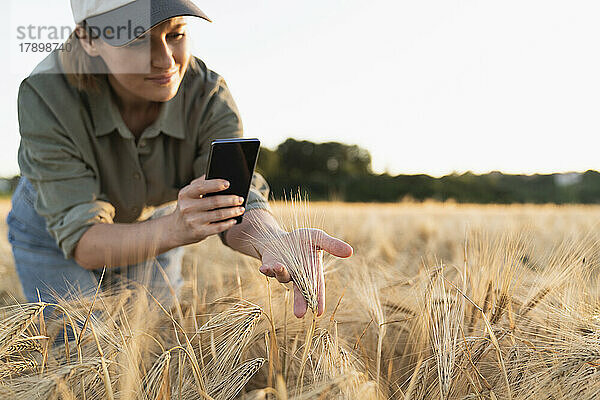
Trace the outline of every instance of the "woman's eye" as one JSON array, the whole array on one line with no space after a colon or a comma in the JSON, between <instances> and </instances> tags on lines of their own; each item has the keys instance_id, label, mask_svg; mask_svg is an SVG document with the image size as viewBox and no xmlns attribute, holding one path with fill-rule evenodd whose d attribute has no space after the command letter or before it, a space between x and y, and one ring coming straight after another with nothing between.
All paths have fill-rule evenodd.
<instances>
[{"instance_id":1,"label":"woman's eye","mask_svg":"<svg viewBox=\"0 0 600 400\"><path fill-rule=\"evenodd\" d=\"M179 33L174 33L167 35L172 39L180 39L184 37L185 37L185 33L183 32Z\"/></svg>"}]
</instances>

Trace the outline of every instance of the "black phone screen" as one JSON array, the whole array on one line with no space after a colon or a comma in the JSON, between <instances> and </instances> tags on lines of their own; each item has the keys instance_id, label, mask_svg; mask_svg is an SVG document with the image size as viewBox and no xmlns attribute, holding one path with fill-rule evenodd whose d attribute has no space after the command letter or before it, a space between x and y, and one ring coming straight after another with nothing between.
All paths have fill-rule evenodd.
<instances>
[{"instance_id":1,"label":"black phone screen","mask_svg":"<svg viewBox=\"0 0 600 400\"><path fill-rule=\"evenodd\" d=\"M230 186L226 190L208 194L204 197L219 195L237 195L244 198L243 205L245 208L260 147L260 141L257 139L222 139L212 141L206 176L206 179L224 179L230 182ZM235 218L238 224L242 222L243 215Z\"/></svg>"}]
</instances>

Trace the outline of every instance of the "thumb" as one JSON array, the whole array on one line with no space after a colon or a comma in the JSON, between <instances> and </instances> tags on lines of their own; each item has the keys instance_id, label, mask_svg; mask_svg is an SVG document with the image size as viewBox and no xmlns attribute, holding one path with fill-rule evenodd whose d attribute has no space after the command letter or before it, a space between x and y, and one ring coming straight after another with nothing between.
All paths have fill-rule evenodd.
<instances>
[{"instance_id":1,"label":"thumb","mask_svg":"<svg viewBox=\"0 0 600 400\"><path fill-rule=\"evenodd\" d=\"M319 230L314 237L316 245L320 248L337 257L343 258L347 258L353 255L353 248L347 243L337 238L330 236L326 232Z\"/></svg>"},{"instance_id":2,"label":"thumb","mask_svg":"<svg viewBox=\"0 0 600 400\"><path fill-rule=\"evenodd\" d=\"M204 181L206 176L206 174L203 174L203 175L191 181L190 184L197 184L201 181Z\"/></svg>"}]
</instances>

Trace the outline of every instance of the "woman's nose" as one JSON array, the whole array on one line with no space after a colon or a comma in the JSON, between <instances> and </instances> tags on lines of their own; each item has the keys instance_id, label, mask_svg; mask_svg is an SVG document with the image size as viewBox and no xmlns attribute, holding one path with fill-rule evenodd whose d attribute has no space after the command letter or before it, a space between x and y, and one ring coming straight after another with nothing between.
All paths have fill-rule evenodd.
<instances>
[{"instance_id":1,"label":"woman's nose","mask_svg":"<svg viewBox=\"0 0 600 400\"><path fill-rule=\"evenodd\" d=\"M163 70L168 70L173 68L176 64L171 50L165 39L159 41L155 41L152 43L151 56L152 67Z\"/></svg>"}]
</instances>

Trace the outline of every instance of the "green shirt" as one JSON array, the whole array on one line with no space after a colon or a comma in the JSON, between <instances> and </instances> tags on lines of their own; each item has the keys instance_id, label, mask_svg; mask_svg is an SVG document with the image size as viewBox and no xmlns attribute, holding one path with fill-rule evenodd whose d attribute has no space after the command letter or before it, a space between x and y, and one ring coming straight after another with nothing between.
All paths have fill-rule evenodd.
<instances>
[{"instance_id":1,"label":"green shirt","mask_svg":"<svg viewBox=\"0 0 600 400\"><path fill-rule=\"evenodd\" d=\"M110 86L105 78L101 80L98 91L79 91L71 85L63 73L57 51L49 55L21 84L18 99L19 121L21 138L18 160L22 175L28 178L38 193L35 210L46 219L48 229L67 258L71 258L79 240L87 229L97 223L129 223L144 220L153 208L176 200L179 190L205 173L211 141L218 138L242 137L242 123L236 106L223 78L207 68L203 62L197 59L197 66L188 68L176 97L163 104L158 119L145 130L137 141L125 124L112 98ZM268 198L269 186L259 174L255 174L246 209L262 208L269 210Z\"/></svg>"}]
</instances>

